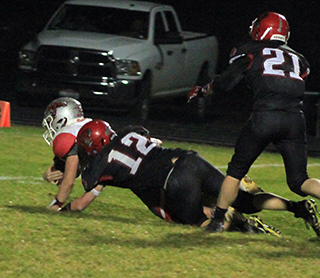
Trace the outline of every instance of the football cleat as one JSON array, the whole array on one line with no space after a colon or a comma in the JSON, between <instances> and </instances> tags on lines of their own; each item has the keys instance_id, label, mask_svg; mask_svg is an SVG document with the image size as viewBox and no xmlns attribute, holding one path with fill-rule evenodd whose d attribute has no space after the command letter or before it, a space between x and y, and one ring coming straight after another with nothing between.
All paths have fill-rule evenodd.
<instances>
[{"instance_id":1,"label":"football cleat","mask_svg":"<svg viewBox=\"0 0 320 278\"><path fill-rule=\"evenodd\" d=\"M314 230L318 237L320 237L320 218L315 201L312 199L308 200L306 200L298 202L298 204L302 204L303 206L303 212L299 211L298 213L295 213L295 217L304 219L307 229L310 229L309 225L310 226L311 226L313 230Z\"/></svg>"},{"instance_id":2,"label":"football cleat","mask_svg":"<svg viewBox=\"0 0 320 278\"><path fill-rule=\"evenodd\" d=\"M206 226L205 231L211 233L223 232L224 230L224 223L223 221L219 221L214 218L211 218L211 219L210 223Z\"/></svg>"},{"instance_id":3,"label":"football cleat","mask_svg":"<svg viewBox=\"0 0 320 278\"><path fill-rule=\"evenodd\" d=\"M241 181L240 186L241 190L242 188L243 190L254 194L259 192L263 192L263 190L259 187L256 184L250 177L246 175Z\"/></svg>"},{"instance_id":4,"label":"football cleat","mask_svg":"<svg viewBox=\"0 0 320 278\"><path fill-rule=\"evenodd\" d=\"M245 224L244 227L248 229L247 232L262 233L269 234L277 237L281 237L282 236L281 232L277 229L276 228L264 223L263 222L258 216L250 216L247 220L246 226Z\"/></svg>"}]
</instances>

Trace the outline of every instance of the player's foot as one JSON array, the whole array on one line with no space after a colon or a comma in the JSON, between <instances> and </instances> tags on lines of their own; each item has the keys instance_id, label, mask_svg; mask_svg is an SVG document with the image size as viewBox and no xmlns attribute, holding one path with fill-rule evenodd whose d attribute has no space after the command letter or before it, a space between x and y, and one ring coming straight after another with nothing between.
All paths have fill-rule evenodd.
<instances>
[{"instance_id":1,"label":"player's foot","mask_svg":"<svg viewBox=\"0 0 320 278\"><path fill-rule=\"evenodd\" d=\"M314 200L310 199L311 200L306 200L298 202L298 204L302 205L303 210L295 213L295 217L302 218L305 220L306 226L309 230L310 229L308 225L310 225L317 235L319 238L320 236L320 218L319 214L317 210L317 206Z\"/></svg>"},{"instance_id":2,"label":"player's foot","mask_svg":"<svg viewBox=\"0 0 320 278\"><path fill-rule=\"evenodd\" d=\"M273 227L267 224L263 223L263 221L259 218L256 216L251 216L247 219L247 223L243 226L246 228L248 232L259 233L264 233L279 237L283 236L282 235L280 231Z\"/></svg>"},{"instance_id":3,"label":"player's foot","mask_svg":"<svg viewBox=\"0 0 320 278\"><path fill-rule=\"evenodd\" d=\"M224 230L224 222L222 221L218 221L217 219L213 218L212 217L210 223L206 226L205 231L211 233L223 232Z\"/></svg>"}]
</instances>

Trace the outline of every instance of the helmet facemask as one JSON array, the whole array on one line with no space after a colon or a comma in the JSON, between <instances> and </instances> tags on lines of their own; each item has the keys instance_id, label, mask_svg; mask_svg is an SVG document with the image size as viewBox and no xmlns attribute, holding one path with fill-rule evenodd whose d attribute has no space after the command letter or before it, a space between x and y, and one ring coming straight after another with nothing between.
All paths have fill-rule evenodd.
<instances>
[{"instance_id":1,"label":"helmet facemask","mask_svg":"<svg viewBox=\"0 0 320 278\"><path fill-rule=\"evenodd\" d=\"M52 146L53 139L55 135L56 131L52 128L53 117L50 115L43 119L42 126L47 129L43 134L43 137L45 141L46 141L48 145Z\"/></svg>"}]
</instances>

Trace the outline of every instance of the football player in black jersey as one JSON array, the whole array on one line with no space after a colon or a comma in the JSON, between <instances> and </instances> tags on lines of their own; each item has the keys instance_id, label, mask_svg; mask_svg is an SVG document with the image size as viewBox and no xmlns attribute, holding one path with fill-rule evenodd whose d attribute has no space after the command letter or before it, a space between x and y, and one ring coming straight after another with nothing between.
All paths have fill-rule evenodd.
<instances>
[{"instance_id":1,"label":"football player in black jersey","mask_svg":"<svg viewBox=\"0 0 320 278\"><path fill-rule=\"evenodd\" d=\"M74 210L83 210L97 197L106 185L131 189L147 206L157 216L168 221L184 224L204 226L208 224L208 214L211 218L210 212L203 210L205 197L207 204L213 201L218 195L225 176L219 171L195 152L181 149L168 149L161 146L158 139L150 138L147 130L142 127L135 127L129 126L117 134L113 131L107 123L101 120L93 120L82 127L78 133L77 140L80 158L80 162L85 170L82 174L82 182L87 193L65 206L61 211ZM239 212L248 214L257 213L263 209L282 210L287 210L294 213L298 218L300 212L306 211L303 201L297 203L272 194L263 192L251 193L240 188L232 207ZM256 218L254 224L266 232L276 234L273 230L266 227ZM248 226L246 221L239 222L240 227L247 231Z\"/></svg>"},{"instance_id":2,"label":"football player in black jersey","mask_svg":"<svg viewBox=\"0 0 320 278\"><path fill-rule=\"evenodd\" d=\"M272 12L267 12L262 14L252 22L250 29L251 40L240 45L233 49L230 56L228 69L203 88L195 87L189 94L189 98L195 97L198 93L209 95L218 90L227 91L242 81L252 90L253 96L252 114L242 129L237 140L233 157L228 165L227 174L222 186L212 221L207 230L211 232L223 231L223 218L225 213L237 196L240 180L245 176L256 159L263 151L269 143L274 143L283 157L286 173L288 186L292 191L301 196L311 196L320 200L320 180L309 178L307 171L307 150L305 121L302 109L302 102L305 90L305 79L309 73L309 65L304 56L289 47L287 43L290 33L288 21L283 15ZM304 216L306 220L320 237L320 230L319 215L314 202L309 200L304 203L310 213Z\"/></svg>"}]
</instances>

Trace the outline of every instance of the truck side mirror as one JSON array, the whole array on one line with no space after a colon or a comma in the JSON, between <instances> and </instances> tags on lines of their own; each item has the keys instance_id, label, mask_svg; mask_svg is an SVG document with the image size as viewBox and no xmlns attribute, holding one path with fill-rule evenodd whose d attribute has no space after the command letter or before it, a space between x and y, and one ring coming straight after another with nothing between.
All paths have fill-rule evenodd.
<instances>
[{"instance_id":1,"label":"truck side mirror","mask_svg":"<svg viewBox=\"0 0 320 278\"><path fill-rule=\"evenodd\" d=\"M155 36L154 41L155 45L164 44L180 44L183 42L183 38L180 34L179 32L166 32L162 33L159 33L155 34Z\"/></svg>"}]
</instances>

